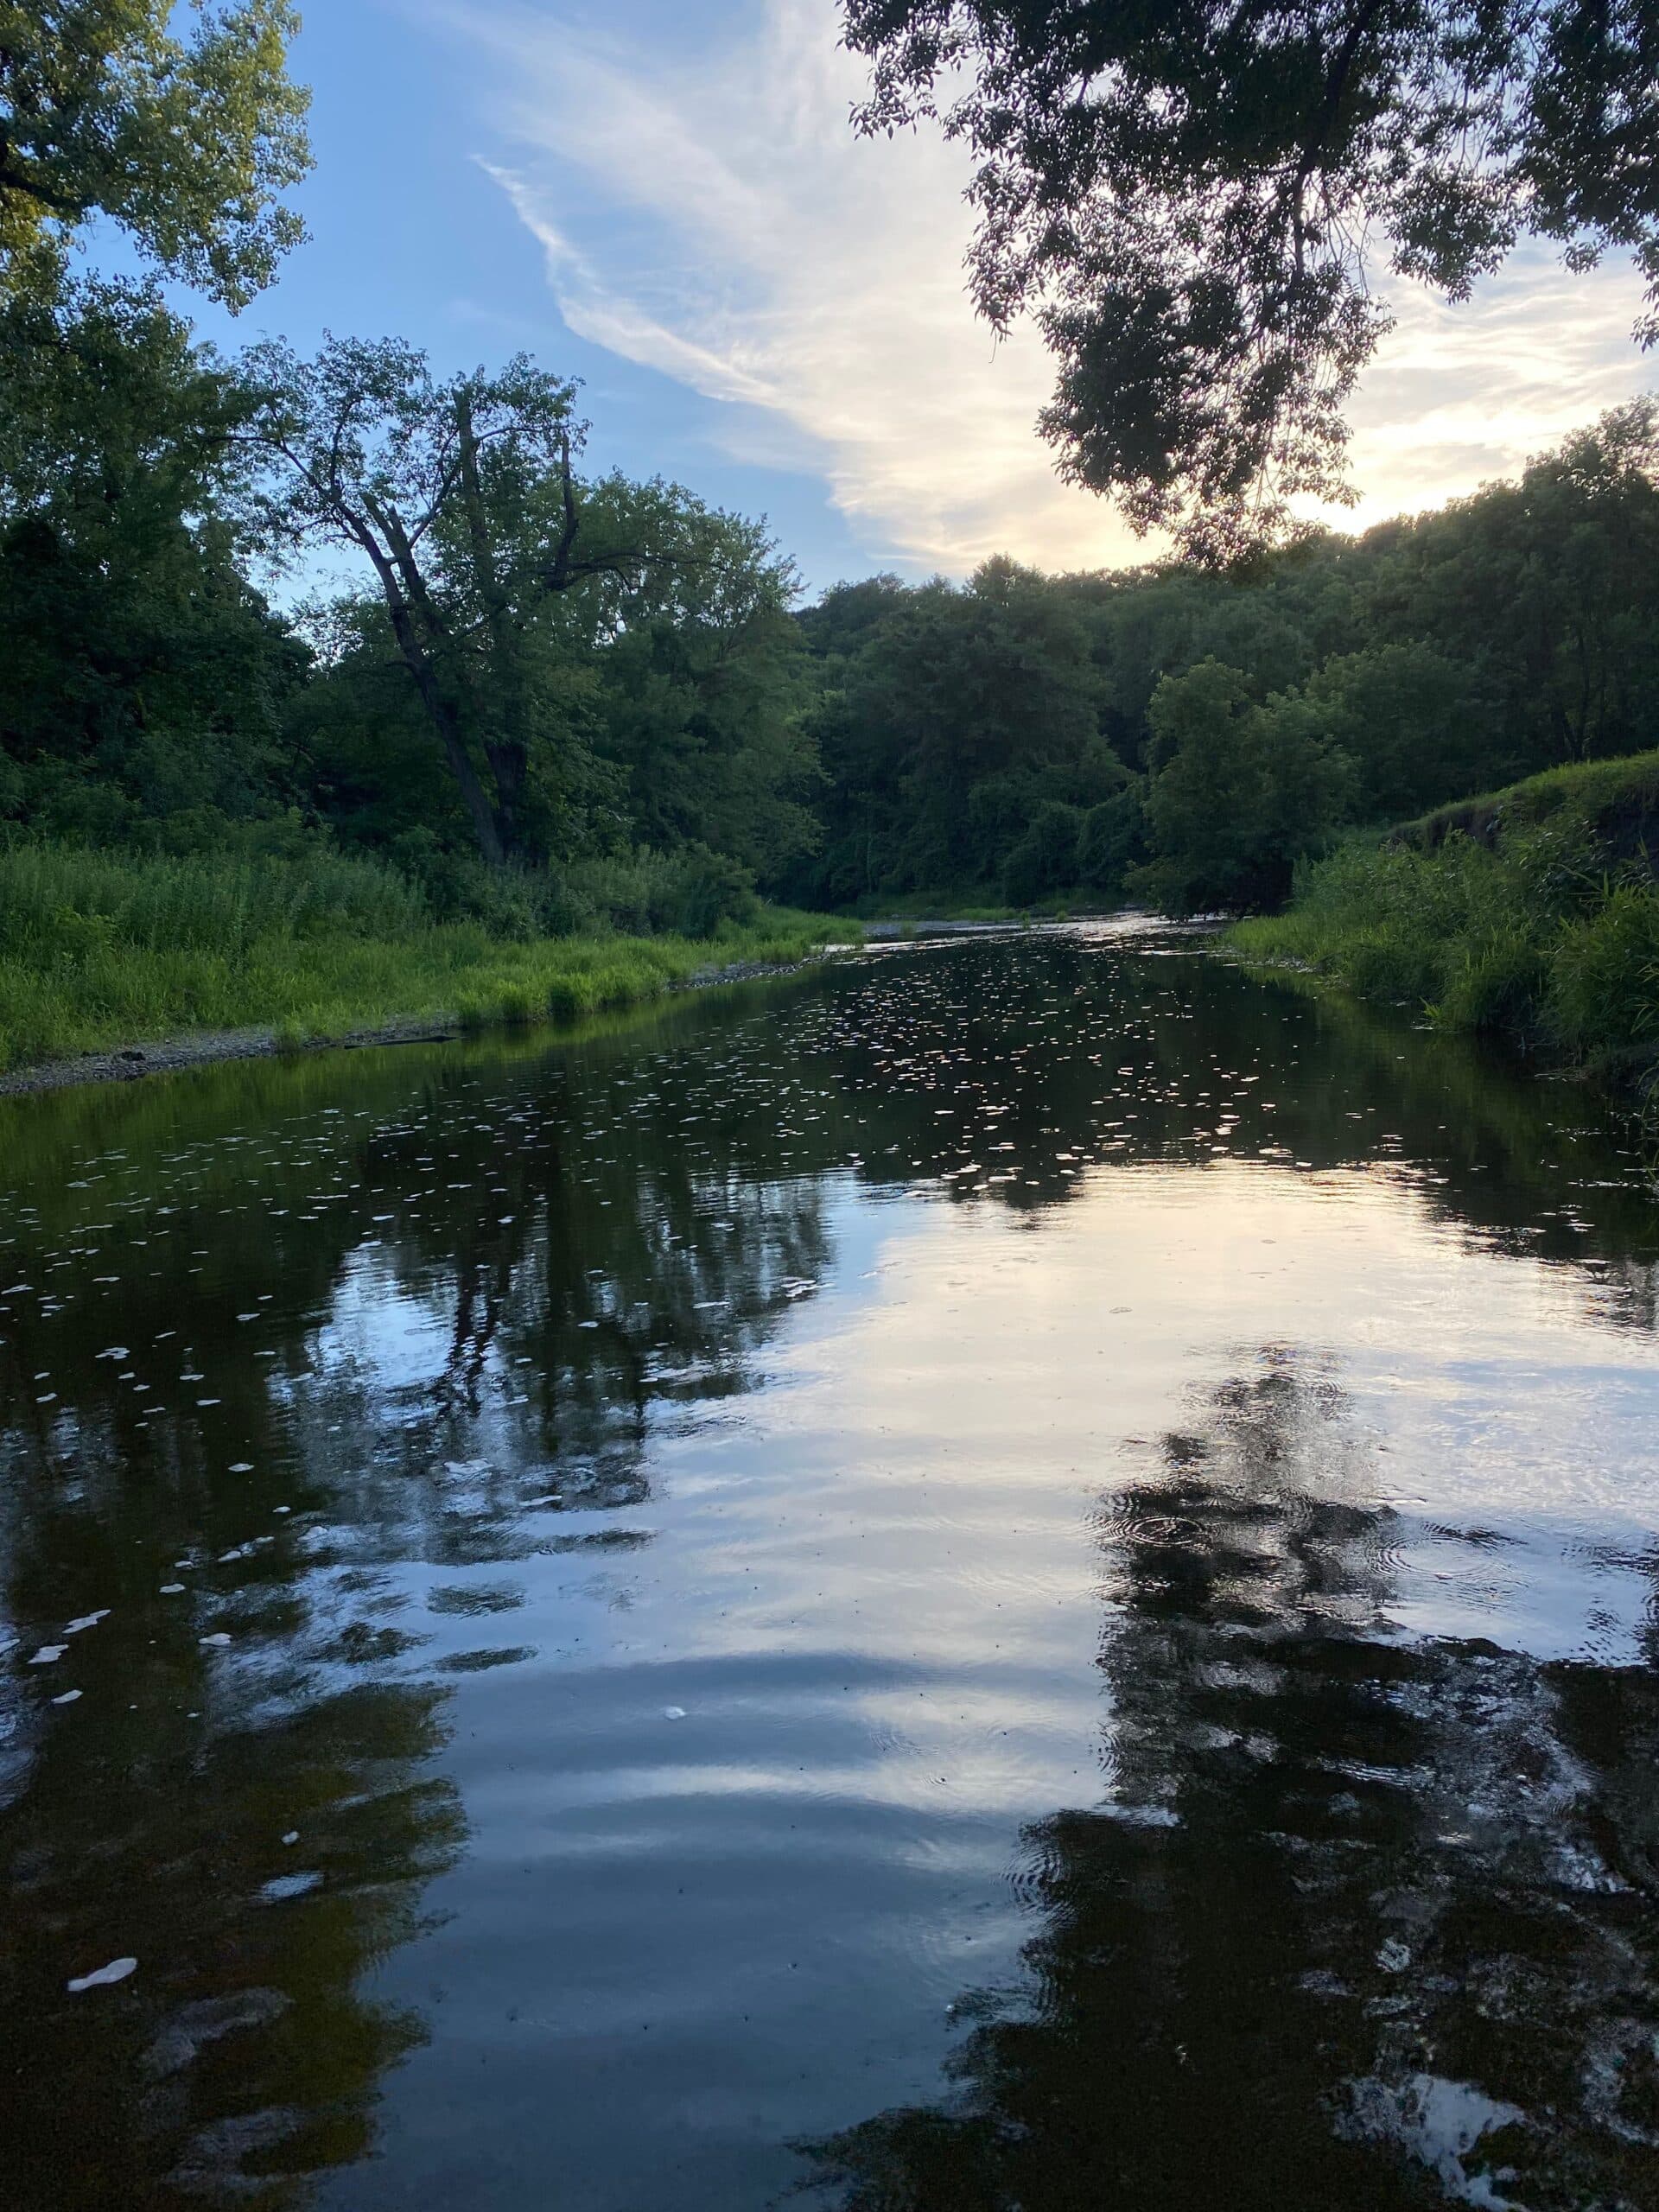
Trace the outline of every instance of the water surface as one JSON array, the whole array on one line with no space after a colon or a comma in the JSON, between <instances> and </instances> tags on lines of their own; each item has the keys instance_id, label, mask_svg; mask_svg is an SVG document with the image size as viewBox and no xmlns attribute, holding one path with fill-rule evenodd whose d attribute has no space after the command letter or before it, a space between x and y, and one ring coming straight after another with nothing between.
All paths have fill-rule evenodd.
<instances>
[{"instance_id":1,"label":"water surface","mask_svg":"<svg viewBox=\"0 0 1659 2212\"><path fill-rule=\"evenodd\" d=\"M890 950L575 1037L253 1065L5 1106L0 1120L0 2202L11 2212L258 2204L340 2212L741 2212L781 2203L911 2212L1497 2204L1605 2211L1659 2205L1659 1214L1637 1160L1582 1090L1535 1082L1412 1028L1242 975L1192 938L1122 925Z\"/></svg>"}]
</instances>

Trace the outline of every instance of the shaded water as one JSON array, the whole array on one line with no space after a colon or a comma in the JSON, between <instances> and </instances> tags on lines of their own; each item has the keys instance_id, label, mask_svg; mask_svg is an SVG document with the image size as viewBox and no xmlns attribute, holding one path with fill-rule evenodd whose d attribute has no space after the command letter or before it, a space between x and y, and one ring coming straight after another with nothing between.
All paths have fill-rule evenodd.
<instances>
[{"instance_id":1,"label":"shaded water","mask_svg":"<svg viewBox=\"0 0 1659 2212\"><path fill-rule=\"evenodd\" d=\"M1185 938L1115 927L890 952L577 1039L268 1065L10 1106L0 1121L0 2205L22 2212L212 2205L717 2212L770 2205L963 2209L1659 2204L1658 1208L1584 1095L1519 1079L1441 1040L1243 976Z\"/></svg>"}]
</instances>

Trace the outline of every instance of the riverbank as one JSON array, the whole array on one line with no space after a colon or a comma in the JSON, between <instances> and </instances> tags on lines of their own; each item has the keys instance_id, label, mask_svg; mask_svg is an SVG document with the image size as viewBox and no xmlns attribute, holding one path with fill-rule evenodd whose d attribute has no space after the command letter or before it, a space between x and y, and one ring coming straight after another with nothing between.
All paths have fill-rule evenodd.
<instances>
[{"instance_id":1,"label":"riverbank","mask_svg":"<svg viewBox=\"0 0 1659 2212\"><path fill-rule=\"evenodd\" d=\"M1118 910L1112 904L1102 904L1097 893L1079 890L1069 895L1059 894L1024 906L960 902L948 894L935 898L918 894L857 902L848 911L870 933L932 935L963 930L1014 926L1034 922L1103 918Z\"/></svg>"},{"instance_id":2,"label":"riverbank","mask_svg":"<svg viewBox=\"0 0 1659 2212\"><path fill-rule=\"evenodd\" d=\"M1249 962L1298 965L1374 1001L1413 1006L1440 1028L1501 1035L1535 1057L1614 1084L1652 1120L1659 1112L1659 752L1554 771L1403 825L1384 840L1356 841L1300 872L1292 906L1284 915L1236 924L1229 941Z\"/></svg>"},{"instance_id":3,"label":"riverbank","mask_svg":"<svg viewBox=\"0 0 1659 2212\"><path fill-rule=\"evenodd\" d=\"M677 988L789 968L858 931L835 918L765 907L703 938L608 932L506 942L475 923L431 921L403 880L361 863L343 862L322 871L79 858L69 868L53 855L9 853L0 868L0 1090L10 1092L123 1078L200 1063L336 1045L389 1043L573 1017L647 1001Z\"/></svg>"},{"instance_id":4,"label":"riverbank","mask_svg":"<svg viewBox=\"0 0 1659 2212\"><path fill-rule=\"evenodd\" d=\"M666 972L649 988L607 988L575 1009L550 1003L541 1015L525 1013L517 987L506 993L499 1012L472 1005L464 1012L441 1011L344 1030L261 1027L192 1033L137 1046L89 1052L0 1071L0 1098L115 1082L232 1061L296 1055L301 1052L443 1042L495 1028L529 1027L534 1020L567 1021L593 1012L625 1009L666 994L791 975L816 959L855 944L842 927L840 944L825 936L804 945L789 938L756 936L745 957L709 963L708 954L729 951L741 938L678 941L677 946L704 957L690 973Z\"/></svg>"}]
</instances>

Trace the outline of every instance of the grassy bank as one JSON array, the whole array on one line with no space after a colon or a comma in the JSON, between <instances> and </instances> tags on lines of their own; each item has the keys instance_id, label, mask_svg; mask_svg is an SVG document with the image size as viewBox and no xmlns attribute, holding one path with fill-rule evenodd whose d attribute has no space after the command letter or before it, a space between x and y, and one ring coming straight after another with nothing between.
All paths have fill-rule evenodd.
<instances>
[{"instance_id":1,"label":"grassy bank","mask_svg":"<svg viewBox=\"0 0 1659 2212\"><path fill-rule=\"evenodd\" d=\"M432 921L416 889L396 872L370 861L310 855L302 861L141 858L31 845L0 852L0 1066L12 1068L212 1031L268 1027L296 1045L402 1020L456 1019L470 1028L569 1016L647 999L713 966L798 960L827 940L855 934L846 923L771 908L702 938L598 933L505 942L478 924Z\"/></svg>"},{"instance_id":2,"label":"grassy bank","mask_svg":"<svg viewBox=\"0 0 1659 2212\"><path fill-rule=\"evenodd\" d=\"M1237 925L1231 940L1249 957L1301 963L1369 998L1418 1007L1445 1028L1504 1034L1530 1051L1636 1085L1651 1106L1659 1052L1659 752L1554 771L1405 824L1384 841L1356 841L1300 872L1291 908L1282 916Z\"/></svg>"},{"instance_id":3,"label":"grassy bank","mask_svg":"<svg viewBox=\"0 0 1659 2212\"><path fill-rule=\"evenodd\" d=\"M897 894L889 898L872 897L857 901L850 911L859 922L967 922L992 924L1095 918L1119 912L1119 901L1103 898L1098 890L1082 889L1069 893L1060 893L1020 906L972 899L962 894L944 893L932 897L918 893Z\"/></svg>"},{"instance_id":4,"label":"grassy bank","mask_svg":"<svg viewBox=\"0 0 1659 2212\"><path fill-rule=\"evenodd\" d=\"M855 902L852 911L861 921L946 921L997 922L1019 920L1020 910L981 899L976 899L959 892L931 895L911 892L886 897L872 895Z\"/></svg>"}]
</instances>

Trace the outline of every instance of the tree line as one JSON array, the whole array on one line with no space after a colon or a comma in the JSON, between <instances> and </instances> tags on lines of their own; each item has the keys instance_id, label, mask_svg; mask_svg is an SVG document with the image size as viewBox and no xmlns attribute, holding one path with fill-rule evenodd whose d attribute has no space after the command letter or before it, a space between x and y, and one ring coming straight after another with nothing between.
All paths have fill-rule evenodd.
<instances>
[{"instance_id":1,"label":"tree line","mask_svg":"<svg viewBox=\"0 0 1659 2212\"><path fill-rule=\"evenodd\" d=\"M316 838L388 859L425 884L439 912L525 907L531 925L556 926L560 869L582 860L695 851L705 900L742 899L751 880L773 881L814 843L817 776L793 571L757 522L715 510L678 486L585 472L575 387L524 360L445 380L405 344L331 340L310 360L270 343L231 363L200 347L151 291L93 282L0 310L0 609L9 646L0 674L0 810L18 828L62 841L187 851L240 840L258 848Z\"/></svg>"},{"instance_id":2,"label":"tree line","mask_svg":"<svg viewBox=\"0 0 1659 2212\"><path fill-rule=\"evenodd\" d=\"M1058 40L1046 4L986 10L983 53L953 5L850 6L848 35L875 61L873 125L924 111L943 61L981 72L946 125L976 145L999 99L1025 133L1007 156L1012 229L979 240L979 303L1000 323L1059 280L1020 227L1039 185L1096 210L1109 250L1047 334L1079 376L1071 423L1135 520L1177 525L1178 556L1122 573L1051 575L996 559L962 585L874 576L802 606L798 572L761 521L715 509L678 484L593 470L576 385L527 359L447 377L401 340L331 339L310 359L273 341L228 359L200 344L159 289L169 278L241 308L302 235L283 195L309 168L305 94L285 73L296 17L286 0L229 0L197 10L188 37L166 0L74 0L54 10L0 12L0 834L107 849L364 853L402 869L438 916L473 915L521 936L606 918L634 928L711 926L763 892L817 906L1141 899L1174 908L1272 906L1298 860L1355 824L1389 822L1541 767L1650 746L1659 728L1659 408L1638 400L1474 498L1356 537L1292 527L1284 494L1332 484L1281 443L1313 435L1281 376L1266 395L1167 393L1141 427L1096 327L1129 275L1169 323L1168 374L1199 373L1205 275L1116 221L1146 199L1120 137L1146 91L1224 64L1237 100L1264 98L1254 32L1198 9L1191 49L1116 44L1110 10L1074 8ZM1414 40L1451 37L1468 91L1567 69L1515 43L1516 10L1496 11L1489 50L1465 54L1452 13L1419 0L1346 19L1334 0L1309 0L1282 131L1296 187L1262 211L1258 277L1274 318L1306 277L1322 302L1295 343L1315 389L1351 270L1319 293L1307 194L1323 175L1364 205L1353 98L1396 121L1404 172L1435 176L1440 107L1398 74ZM1607 242L1647 251L1647 185L1592 207L1567 189L1586 147L1618 132L1648 47L1618 10L1572 49L1586 109L1550 201L1530 124L1509 145L1508 188L1584 258ZM1459 282L1502 243L1439 204L1419 209L1421 273ZM121 229L149 274L120 282L79 272L74 256L95 219ZM1095 138L1069 168L1045 133L1083 85ZM1230 359L1238 301L1206 308L1211 352ZM1190 431L1208 407L1222 459L1200 465Z\"/></svg>"},{"instance_id":3,"label":"tree line","mask_svg":"<svg viewBox=\"0 0 1659 2212\"><path fill-rule=\"evenodd\" d=\"M1051 577L999 559L958 588L939 581L911 589L890 576L836 588L799 618L823 684L815 720L823 772L822 848L796 875L800 895L833 905L946 886L1023 905L1071 893L1111 901L1127 894L1174 909L1272 907L1287 894L1294 862L1357 825L1389 823L1560 763L1624 754L1659 741L1659 408L1645 398L1614 411L1505 481L1423 516L1388 522L1358 537L1316 530L1224 570L1180 559L1126 571Z\"/></svg>"},{"instance_id":4,"label":"tree line","mask_svg":"<svg viewBox=\"0 0 1659 2212\"><path fill-rule=\"evenodd\" d=\"M835 908L924 896L1013 903L1141 897L1173 908L1272 906L1297 859L1352 824L1390 822L1552 764L1638 750L1659 728L1659 409L1643 400L1606 416L1504 485L1356 537L1317 531L1225 571L1177 558L1122 572L1051 575L998 558L962 584L874 576L800 607L797 573L760 522L714 508L677 484L588 471L576 386L525 359L445 378L402 341L330 340L310 359L276 342L219 359L143 285L86 281L0 307L0 811L14 835L179 853L235 841L268 849L314 839L388 859L423 885L437 912L517 912L553 928L582 868L695 855L697 894L714 914L760 890Z\"/></svg>"}]
</instances>

